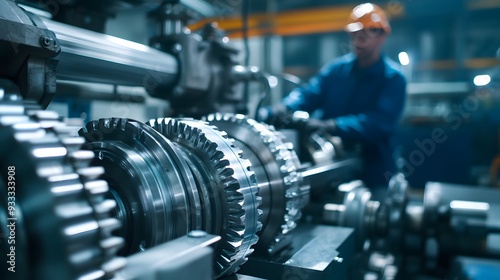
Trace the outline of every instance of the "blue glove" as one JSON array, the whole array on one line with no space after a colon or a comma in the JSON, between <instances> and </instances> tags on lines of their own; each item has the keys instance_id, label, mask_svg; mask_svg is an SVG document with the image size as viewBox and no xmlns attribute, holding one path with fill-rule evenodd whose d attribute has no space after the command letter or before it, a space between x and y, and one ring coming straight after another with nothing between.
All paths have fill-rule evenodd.
<instances>
[{"instance_id":1,"label":"blue glove","mask_svg":"<svg viewBox=\"0 0 500 280\"><path fill-rule=\"evenodd\" d=\"M313 118L309 118L304 124L304 129L306 133L323 132L328 133L334 135L335 133L336 128L336 124L334 120L332 119L325 120L321 120Z\"/></svg>"},{"instance_id":2,"label":"blue glove","mask_svg":"<svg viewBox=\"0 0 500 280\"><path fill-rule=\"evenodd\" d=\"M290 126L292 122L292 112L287 109L285 105L279 104L272 107L262 108L259 113L260 120L268 124L272 125L277 129L281 128L285 128Z\"/></svg>"}]
</instances>

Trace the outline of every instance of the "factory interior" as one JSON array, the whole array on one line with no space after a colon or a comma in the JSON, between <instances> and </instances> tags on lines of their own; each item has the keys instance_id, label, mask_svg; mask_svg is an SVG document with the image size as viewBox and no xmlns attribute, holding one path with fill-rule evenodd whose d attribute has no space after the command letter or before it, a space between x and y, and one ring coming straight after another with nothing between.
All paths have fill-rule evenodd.
<instances>
[{"instance_id":1,"label":"factory interior","mask_svg":"<svg viewBox=\"0 0 500 280\"><path fill-rule=\"evenodd\" d=\"M370 2L334 0L0 0L0 279L33 280L211 280L327 280L479 280L500 279L500 0L389 0Z\"/></svg>"}]
</instances>

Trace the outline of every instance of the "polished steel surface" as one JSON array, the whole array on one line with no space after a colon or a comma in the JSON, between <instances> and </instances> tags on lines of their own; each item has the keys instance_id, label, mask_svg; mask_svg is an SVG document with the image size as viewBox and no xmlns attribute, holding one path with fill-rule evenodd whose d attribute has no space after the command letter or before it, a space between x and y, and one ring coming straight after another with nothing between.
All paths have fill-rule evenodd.
<instances>
[{"instance_id":1,"label":"polished steel surface","mask_svg":"<svg viewBox=\"0 0 500 280\"><path fill-rule=\"evenodd\" d=\"M54 71L56 65L52 59L61 51L55 35L52 31L46 29L44 25L36 16L27 14L24 10L17 6L15 1L0 1L0 59L2 67L0 67L0 78L9 80L15 83L25 100L35 100L44 108L50 103L56 91L55 86L56 79Z\"/></svg>"},{"instance_id":2,"label":"polished steel surface","mask_svg":"<svg viewBox=\"0 0 500 280\"><path fill-rule=\"evenodd\" d=\"M95 152L96 157L92 165L105 167L106 172L103 178L109 182L111 195L117 202L118 208L116 215L124 224L118 234L126 239L126 246L122 253L128 254L147 249L186 234L191 229L198 229L202 228L201 203L197 190L190 188L196 183L185 161L181 160L183 154L166 138L158 134L155 130L143 123L131 120L114 118L90 122L79 132L87 141L87 148Z\"/></svg>"},{"instance_id":3,"label":"polished steel surface","mask_svg":"<svg viewBox=\"0 0 500 280\"><path fill-rule=\"evenodd\" d=\"M152 120L147 124L127 119L113 118L90 122L79 132L87 141L86 147L96 153L93 166L103 166L107 173L102 177L110 183L110 196L117 202L118 208L116 215L122 222L124 226L117 234L125 238L127 244L122 253L127 255L146 250L184 235L193 230L202 230L223 237L215 249L215 264L214 273L216 277L232 273L246 260L258 238L256 234L261 228L259 207L262 200L257 195L258 188L254 173L250 169L250 161L241 158L241 151L233 146L233 140L227 138L226 134L204 122L186 119L162 119Z\"/></svg>"},{"instance_id":4,"label":"polished steel surface","mask_svg":"<svg viewBox=\"0 0 500 280\"><path fill-rule=\"evenodd\" d=\"M243 155L250 160L259 184L259 194L262 198L262 216L263 230L259 233L260 239L256 249L273 253L280 248L279 243L283 241L289 232L296 228L296 223L301 215L301 206L303 179L299 171L300 163L291 143L287 142L282 134L276 131L271 127L241 115L227 114L214 114L206 117L207 121L225 132L236 141L235 145L243 150Z\"/></svg>"},{"instance_id":5,"label":"polished steel surface","mask_svg":"<svg viewBox=\"0 0 500 280\"><path fill-rule=\"evenodd\" d=\"M337 160L332 163L321 165L315 165L309 166L302 171L302 177L310 184L312 192L317 188L319 189L328 188L336 184L338 185L344 182L352 181L357 178L362 168L362 158L355 156Z\"/></svg>"},{"instance_id":6,"label":"polished steel surface","mask_svg":"<svg viewBox=\"0 0 500 280\"><path fill-rule=\"evenodd\" d=\"M112 36L95 32L53 21L46 18L41 18L46 27L55 33L61 47L61 52L56 58L58 64L56 68L58 79L112 84L144 87L148 90L153 90L159 87L168 87L175 83L177 72L177 62L174 57L147 46Z\"/></svg>"},{"instance_id":7,"label":"polished steel surface","mask_svg":"<svg viewBox=\"0 0 500 280\"><path fill-rule=\"evenodd\" d=\"M213 280L212 264L213 258L213 249L209 246L213 246L220 241L220 236L211 235L201 231L197 231L198 235L189 234L145 251L131 256L127 258L127 266L117 274L117 279L124 280L140 280L163 279L182 279ZM196 269L192 268L196 265Z\"/></svg>"},{"instance_id":8,"label":"polished steel surface","mask_svg":"<svg viewBox=\"0 0 500 280\"><path fill-rule=\"evenodd\" d=\"M329 226L312 224L300 224L293 233L293 243L284 253L266 258L257 258L253 256L250 257L248 263L242 266L240 273L255 277L259 277L270 280L297 279L317 280L330 279L352 279L348 273L348 269L354 258L355 249L354 229L350 228ZM358 268L358 263L353 263Z\"/></svg>"},{"instance_id":9,"label":"polished steel surface","mask_svg":"<svg viewBox=\"0 0 500 280\"><path fill-rule=\"evenodd\" d=\"M94 153L79 151L84 139L72 136L57 114L49 111L40 111L32 104L23 103L18 100L9 100L4 98L1 102L0 119L0 134L2 138L0 167L5 170L15 167L14 181L2 176L8 173L2 173L1 182L15 182L14 190L6 187L3 191L9 191L9 197L15 197L15 210L9 209L9 214L16 225L15 243L9 242L10 246L14 246L17 259L16 279L108 279L125 264L123 259L115 257L123 242L122 238L112 236L111 232L120 226L119 221L108 216L115 206L114 202L104 197L108 189L107 182L97 179L101 174L103 169L87 167ZM9 271L2 269L0 275L2 279L13 279ZM2 232L7 228L1 227L0 232L1 239L9 235ZM2 244L2 256L8 254ZM1 240L0 244L8 243Z\"/></svg>"},{"instance_id":10,"label":"polished steel surface","mask_svg":"<svg viewBox=\"0 0 500 280\"><path fill-rule=\"evenodd\" d=\"M368 212L370 207L369 204L371 196L371 192L365 188L357 188L347 194L344 199L345 211L341 213L340 221L340 225L355 228L356 245L358 249L363 248L363 245L368 236L369 230L367 226L366 219L370 217L368 217Z\"/></svg>"},{"instance_id":11,"label":"polished steel surface","mask_svg":"<svg viewBox=\"0 0 500 280\"><path fill-rule=\"evenodd\" d=\"M191 119L179 119L162 118L150 120L150 125L184 151L186 156L184 158L188 163L197 182L192 187L198 188L203 197L203 211L209 214L210 219L204 221L205 230L212 234L220 235L222 239L215 252L215 276L218 277L235 272L253 251L252 247L258 240L256 233L261 230L260 213L261 198L257 195L258 189L257 182L254 172L250 170L250 161L241 157L242 151L233 145L234 140L228 138L226 133L204 122Z\"/></svg>"},{"instance_id":12,"label":"polished steel surface","mask_svg":"<svg viewBox=\"0 0 500 280\"><path fill-rule=\"evenodd\" d=\"M16 2L14 1L0 1L0 19L3 19L14 22L18 22L30 25L34 25L33 24L28 16L18 7Z\"/></svg>"},{"instance_id":13,"label":"polished steel surface","mask_svg":"<svg viewBox=\"0 0 500 280\"><path fill-rule=\"evenodd\" d=\"M403 173L396 174L390 179L385 200L383 204L382 203L383 210L387 216L387 220L380 221L373 227L377 227L379 232L387 234L389 240L394 247L399 248L403 247L404 237L405 233L404 232L408 227L405 225L410 222L410 219L407 220L406 212L406 208L408 205L409 200L408 195L409 185Z\"/></svg>"},{"instance_id":14,"label":"polished steel surface","mask_svg":"<svg viewBox=\"0 0 500 280\"><path fill-rule=\"evenodd\" d=\"M447 183L427 182L423 202L424 207L422 232L436 241L438 250L434 257L440 258L451 255L470 255L500 258L500 252L498 244L500 228L500 219L497 214L500 210L500 191L496 189L467 186Z\"/></svg>"},{"instance_id":15,"label":"polished steel surface","mask_svg":"<svg viewBox=\"0 0 500 280\"><path fill-rule=\"evenodd\" d=\"M58 0L54 3L50 2L44 2L40 3L39 0L18 0L17 2L28 4L31 2L37 2L41 5L47 5L48 10L54 7L52 5L84 7L91 7L98 11L110 13L111 14L119 12L124 12L132 10L137 11L150 11L159 7L163 2L178 2L182 5L190 9L204 17L212 18L215 17L220 16L221 9L229 5L236 5L234 8L236 9L238 5L242 5L240 1L225 3L224 2L218 3L209 3L208 1L198 0L183 0L175 1L153 0L101 0L97 1L81 0Z\"/></svg>"}]
</instances>

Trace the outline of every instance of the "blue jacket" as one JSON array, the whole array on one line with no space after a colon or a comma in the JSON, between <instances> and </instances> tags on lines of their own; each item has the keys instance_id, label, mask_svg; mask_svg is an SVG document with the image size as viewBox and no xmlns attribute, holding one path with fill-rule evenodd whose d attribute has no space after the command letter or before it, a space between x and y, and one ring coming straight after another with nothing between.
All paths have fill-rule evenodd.
<instances>
[{"instance_id":1,"label":"blue jacket","mask_svg":"<svg viewBox=\"0 0 500 280\"><path fill-rule=\"evenodd\" d=\"M406 80L397 64L383 55L374 65L364 69L357 67L356 58L352 53L334 60L326 65L305 85L292 91L283 101L288 108L293 111L299 110L306 111L321 119L334 119L336 123L336 134L347 142L359 142L363 144L363 157L365 164L363 178L367 186L374 186L387 185L387 174L394 174L396 169L394 157L395 145L395 133L403 110L406 97Z\"/></svg>"}]
</instances>

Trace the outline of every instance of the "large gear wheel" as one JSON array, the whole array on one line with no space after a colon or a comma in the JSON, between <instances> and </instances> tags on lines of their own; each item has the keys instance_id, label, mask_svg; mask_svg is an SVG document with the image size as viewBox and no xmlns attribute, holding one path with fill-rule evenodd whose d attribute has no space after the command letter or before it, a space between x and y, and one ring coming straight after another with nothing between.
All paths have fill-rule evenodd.
<instances>
[{"instance_id":1,"label":"large gear wheel","mask_svg":"<svg viewBox=\"0 0 500 280\"><path fill-rule=\"evenodd\" d=\"M116 215L124 225L123 231L118 234L125 237L127 246L122 253L129 254L152 247L186 234L190 231L199 229L214 234L220 235L222 239L215 249L215 262L214 275L218 277L235 272L246 260L258 238L256 234L261 228L258 205L262 202L257 194L258 188L254 172L249 170L250 162L241 158L241 151L233 147L233 142L222 132L201 121L189 120L163 119L151 120L148 125L134 120L113 118L90 122L79 132L87 141L87 148L94 151L96 155L93 164L97 166L104 166L106 171L104 178L109 182L112 195L118 206Z\"/></svg>"},{"instance_id":2,"label":"large gear wheel","mask_svg":"<svg viewBox=\"0 0 500 280\"><path fill-rule=\"evenodd\" d=\"M1 187L0 206L1 225L0 232L0 242L2 266L15 264L15 273L2 267L0 279L18 279L22 280L41 279L108 279L125 264L125 260L114 256L123 242L122 238L112 236L111 231L119 227L119 221L110 217L109 213L115 205L113 201L104 199L104 195L108 190L107 182L95 179L102 173L102 168L92 168L87 165L94 156L91 152L79 150L84 139L70 135L70 129L62 123L56 113L38 110L36 105L20 101L16 95L4 95L0 103L0 136L1 140L0 183ZM2 259L14 250L15 258L8 257L7 261L15 259L15 263L8 263ZM15 231L2 224L6 221L11 225L15 225Z\"/></svg>"},{"instance_id":3,"label":"large gear wheel","mask_svg":"<svg viewBox=\"0 0 500 280\"><path fill-rule=\"evenodd\" d=\"M123 228L117 234L125 238L125 246L121 253L127 255L148 249L188 233L190 229L201 229L203 221L200 196L197 189L190 187L195 185L195 181L186 162L182 158L183 154L175 145L152 128L145 124L137 121L117 118L112 118L89 122L79 133L87 140L86 148L95 152L96 156L91 165L104 167L106 171L102 178L109 182L111 196L117 203L116 217L122 222Z\"/></svg>"},{"instance_id":4,"label":"large gear wheel","mask_svg":"<svg viewBox=\"0 0 500 280\"><path fill-rule=\"evenodd\" d=\"M194 176L198 180L198 186L204 186L210 195L203 200L209 200L211 207L205 207L204 211L210 211L212 223L217 223L209 232L213 234L221 235L222 240L216 252L216 263L215 271L216 277L235 272L239 266L247 260L247 256L253 252L252 246L258 241L257 233L262 227L260 220L261 210L257 209L261 204L261 197L257 195L258 189L256 178L254 172L250 170L250 161L241 158L242 151L233 145L234 140L228 138L226 134L215 127L203 122L190 119L152 119L149 124L158 131L176 144L185 148L190 167L195 170L197 165L202 172Z\"/></svg>"},{"instance_id":5,"label":"large gear wheel","mask_svg":"<svg viewBox=\"0 0 500 280\"><path fill-rule=\"evenodd\" d=\"M272 254L278 251L289 243L288 233L292 231L301 215L301 211L308 194L308 188L303 182L302 176L299 171L300 163L291 143L285 140L284 135L267 125L258 122L243 115L227 114L212 114L204 118L211 124L226 132L232 138L236 141L235 145L243 150L243 155L250 160L259 184L259 192L263 200L261 209L263 210L262 218L263 228L259 235L260 239L255 249L260 253Z\"/></svg>"}]
</instances>

